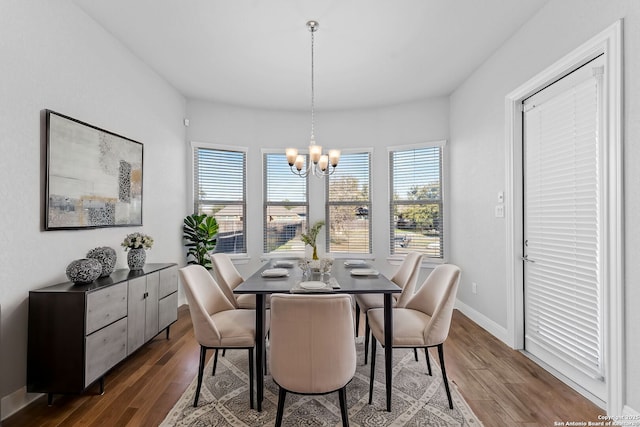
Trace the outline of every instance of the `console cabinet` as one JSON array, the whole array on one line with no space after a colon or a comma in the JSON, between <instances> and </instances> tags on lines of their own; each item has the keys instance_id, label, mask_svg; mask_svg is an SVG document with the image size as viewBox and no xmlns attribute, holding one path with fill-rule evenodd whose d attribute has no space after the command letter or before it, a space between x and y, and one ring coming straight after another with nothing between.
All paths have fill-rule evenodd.
<instances>
[{"instance_id":1,"label":"console cabinet","mask_svg":"<svg viewBox=\"0 0 640 427\"><path fill-rule=\"evenodd\" d=\"M132 271L127 269L114 271L109 277L101 278L90 284L77 286L69 281L29 292L29 311L27 369L27 391L47 393L51 404L53 394L80 393L99 379L101 393L104 388L104 376L109 370L164 329L168 339L170 325L177 320L177 264L146 264L143 270Z\"/></svg>"}]
</instances>

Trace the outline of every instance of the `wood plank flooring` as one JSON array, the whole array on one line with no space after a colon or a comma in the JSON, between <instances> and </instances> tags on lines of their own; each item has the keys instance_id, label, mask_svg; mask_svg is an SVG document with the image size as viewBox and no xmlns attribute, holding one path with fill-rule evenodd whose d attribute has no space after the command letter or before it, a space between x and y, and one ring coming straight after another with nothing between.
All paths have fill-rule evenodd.
<instances>
[{"instance_id":1,"label":"wood plank flooring","mask_svg":"<svg viewBox=\"0 0 640 427\"><path fill-rule=\"evenodd\" d=\"M194 337L188 308L182 305L179 309L178 320L172 327L169 341L163 332L112 370L105 378L105 394L100 396L97 384L82 395L55 395L53 405L49 408L45 395L4 421L3 427L30 426L155 426L161 422L192 380L197 374L199 347ZM539 427L554 426L554 422L581 421L595 421L603 411L518 352L510 349L456 310L454 314L450 335L445 344L445 357L448 375L486 427L503 426ZM432 350L431 357L437 361L437 353Z\"/></svg>"}]
</instances>

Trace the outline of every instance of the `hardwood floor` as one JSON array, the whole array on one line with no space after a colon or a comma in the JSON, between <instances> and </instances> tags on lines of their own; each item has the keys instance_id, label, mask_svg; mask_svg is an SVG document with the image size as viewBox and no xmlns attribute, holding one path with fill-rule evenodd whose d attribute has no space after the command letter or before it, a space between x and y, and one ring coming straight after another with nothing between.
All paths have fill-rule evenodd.
<instances>
[{"instance_id":1,"label":"hardwood floor","mask_svg":"<svg viewBox=\"0 0 640 427\"><path fill-rule=\"evenodd\" d=\"M182 305L179 309L178 321L172 327L169 341L163 332L115 368L105 378L105 394L99 396L97 384L82 395L55 395L52 407L47 406L46 395L2 422L4 427L32 426L154 426L160 423L196 375L198 366L199 347L194 338L188 308ZM597 421L597 416L604 412L521 354L510 349L456 310L454 314L450 335L445 344L445 355L448 375L486 427L503 426L554 426L554 422L581 421ZM437 353L431 352L432 359L437 361Z\"/></svg>"}]
</instances>

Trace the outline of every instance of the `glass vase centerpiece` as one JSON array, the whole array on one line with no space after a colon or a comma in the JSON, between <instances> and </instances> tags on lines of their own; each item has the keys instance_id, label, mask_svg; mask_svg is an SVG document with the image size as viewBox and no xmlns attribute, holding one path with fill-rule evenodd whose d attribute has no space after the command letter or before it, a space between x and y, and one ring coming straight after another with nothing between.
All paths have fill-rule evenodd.
<instances>
[{"instance_id":1,"label":"glass vase centerpiece","mask_svg":"<svg viewBox=\"0 0 640 427\"><path fill-rule=\"evenodd\" d=\"M314 223L307 233L302 233L301 238L302 242L312 247L313 249L312 260L320 260L317 253L317 249L316 240L320 230L325 224L325 220L319 220Z\"/></svg>"},{"instance_id":2,"label":"glass vase centerpiece","mask_svg":"<svg viewBox=\"0 0 640 427\"><path fill-rule=\"evenodd\" d=\"M121 245L127 253L128 250L127 261L128 265L131 270L138 270L143 269L146 261L146 250L152 248L154 241L152 237L142 233L136 232L127 235Z\"/></svg>"},{"instance_id":3,"label":"glass vase centerpiece","mask_svg":"<svg viewBox=\"0 0 640 427\"><path fill-rule=\"evenodd\" d=\"M315 280L326 281L330 274L333 263L333 258L324 257L315 260L308 258L299 259L299 266L302 270L303 274L303 280Z\"/></svg>"}]
</instances>

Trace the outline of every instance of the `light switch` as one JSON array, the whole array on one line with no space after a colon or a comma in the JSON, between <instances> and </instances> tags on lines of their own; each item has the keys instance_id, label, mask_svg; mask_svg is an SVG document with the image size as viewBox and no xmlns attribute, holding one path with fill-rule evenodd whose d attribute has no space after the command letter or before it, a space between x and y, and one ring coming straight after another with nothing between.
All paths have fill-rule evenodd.
<instances>
[{"instance_id":1,"label":"light switch","mask_svg":"<svg viewBox=\"0 0 640 427\"><path fill-rule=\"evenodd\" d=\"M500 204L495 206L495 217L498 218L504 218L505 214L504 207L504 205Z\"/></svg>"}]
</instances>

